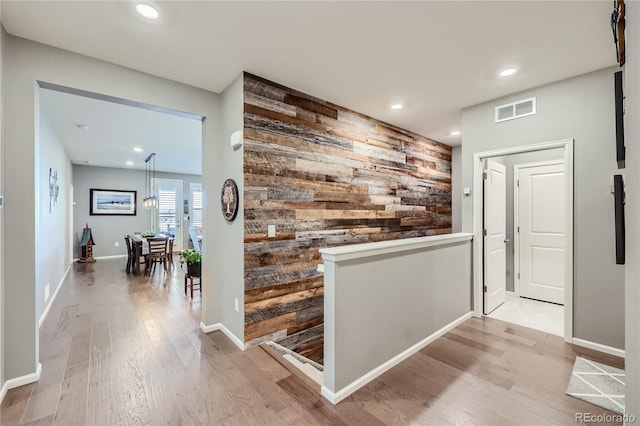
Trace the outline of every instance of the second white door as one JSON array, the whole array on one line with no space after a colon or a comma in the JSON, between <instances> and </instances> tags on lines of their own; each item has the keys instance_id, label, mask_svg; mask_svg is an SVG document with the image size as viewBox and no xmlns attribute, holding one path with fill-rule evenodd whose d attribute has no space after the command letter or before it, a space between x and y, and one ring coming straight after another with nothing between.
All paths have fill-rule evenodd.
<instances>
[{"instance_id":1,"label":"second white door","mask_svg":"<svg viewBox=\"0 0 640 426\"><path fill-rule=\"evenodd\" d=\"M519 257L517 261L519 265L519 296L560 304L564 304L565 211L564 164L554 164L528 167L524 166L517 168L517 182L516 201L517 205L516 232L518 237Z\"/></svg>"},{"instance_id":2,"label":"second white door","mask_svg":"<svg viewBox=\"0 0 640 426\"><path fill-rule=\"evenodd\" d=\"M484 183L484 303L484 313L488 314L506 301L506 252L505 248L506 240L506 167L493 160L489 159L486 163Z\"/></svg>"}]
</instances>

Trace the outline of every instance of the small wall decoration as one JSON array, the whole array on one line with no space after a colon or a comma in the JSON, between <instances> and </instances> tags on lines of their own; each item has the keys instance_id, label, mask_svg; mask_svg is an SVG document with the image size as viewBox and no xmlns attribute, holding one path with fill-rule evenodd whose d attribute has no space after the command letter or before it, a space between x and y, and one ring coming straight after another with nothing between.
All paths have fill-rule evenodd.
<instances>
[{"instance_id":1,"label":"small wall decoration","mask_svg":"<svg viewBox=\"0 0 640 426\"><path fill-rule=\"evenodd\" d=\"M49 213L53 212L52 211L52 207L56 205L58 197L59 191L59 186L57 182L58 178L57 171L53 171L50 167L49 174L49 195L50 199L49 208Z\"/></svg>"},{"instance_id":2,"label":"small wall decoration","mask_svg":"<svg viewBox=\"0 0 640 426\"><path fill-rule=\"evenodd\" d=\"M117 190L95 189L90 189L90 215L136 215L137 191Z\"/></svg>"},{"instance_id":3,"label":"small wall decoration","mask_svg":"<svg viewBox=\"0 0 640 426\"><path fill-rule=\"evenodd\" d=\"M614 9L611 15L611 26L613 34L614 44L615 44L618 64L622 67L625 63L625 12L625 5L624 0L614 0Z\"/></svg>"},{"instance_id":4,"label":"small wall decoration","mask_svg":"<svg viewBox=\"0 0 640 426\"><path fill-rule=\"evenodd\" d=\"M238 210L238 188L236 182L232 179L227 179L222 186L221 203L222 212L225 219L230 222L234 220L237 214Z\"/></svg>"}]
</instances>

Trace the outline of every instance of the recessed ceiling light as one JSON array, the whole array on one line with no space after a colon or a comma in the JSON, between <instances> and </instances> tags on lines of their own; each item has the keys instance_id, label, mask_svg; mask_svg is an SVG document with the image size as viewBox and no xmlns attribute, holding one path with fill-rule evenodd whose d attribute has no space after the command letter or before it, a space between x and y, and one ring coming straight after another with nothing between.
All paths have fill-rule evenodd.
<instances>
[{"instance_id":1,"label":"recessed ceiling light","mask_svg":"<svg viewBox=\"0 0 640 426\"><path fill-rule=\"evenodd\" d=\"M83 130L87 130L89 129L89 125L80 123L76 124L76 127Z\"/></svg>"},{"instance_id":2,"label":"recessed ceiling light","mask_svg":"<svg viewBox=\"0 0 640 426\"><path fill-rule=\"evenodd\" d=\"M512 67L504 69L498 74L502 77L506 77L514 75L517 71L517 69Z\"/></svg>"},{"instance_id":3,"label":"recessed ceiling light","mask_svg":"<svg viewBox=\"0 0 640 426\"><path fill-rule=\"evenodd\" d=\"M395 110L402 109L403 107L403 105L399 103L395 103L391 105L391 109Z\"/></svg>"},{"instance_id":4,"label":"recessed ceiling light","mask_svg":"<svg viewBox=\"0 0 640 426\"><path fill-rule=\"evenodd\" d=\"M134 164L134 162L132 161L128 161L125 163L129 166L133 166Z\"/></svg>"},{"instance_id":5,"label":"recessed ceiling light","mask_svg":"<svg viewBox=\"0 0 640 426\"><path fill-rule=\"evenodd\" d=\"M457 136L461 134L461 132L459 131L454 131L450 132L450 135L453 136Z\"/></svg>"},{"instance_id":6,"label":"recessed ceiling light","mask_svg":"<svg viewBox=\"0 0 640 426\"><path fill-rule=\"evenodd\" d=\"M148 19L154 20L158 19L159 15L159 12L153 7L147 4L143 3L139 3L136 7L136 11L142 16Z\"/></svg>"},{"instance_id":7,"label":"recessed ceiling light","mask_svg":"<svg viewBox=\"0 0 640 426\"><path fill-rule=\"evenodd\" d=\"M132 149L136 152L143 152L143 149L139 147L135 147Z\"/></svg>"}]
</instances>

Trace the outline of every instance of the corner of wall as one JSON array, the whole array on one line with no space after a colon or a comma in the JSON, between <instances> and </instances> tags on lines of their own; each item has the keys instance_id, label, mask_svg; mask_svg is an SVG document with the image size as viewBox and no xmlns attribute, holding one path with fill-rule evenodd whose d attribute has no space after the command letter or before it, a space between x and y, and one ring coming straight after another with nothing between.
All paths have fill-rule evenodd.
<instances>
[{"instance_id":1,"label":"corner of wall","mask_svg":"<svg viewBox=\"0 0 640 426\"><path fill-rule=\"evenodd\" d=\"M626 36L630 42L627 47L627 61L625 67L625 139L631 142L627 143L625 178L626 192L626 203L625 207L628 220L626 227L627 241L625 275L625 369L626 373L625 388L625 415L640 418L640 290L637 285L640 278L640 227L638 219L640 215L640 150L637 141L640 136L640 125L637 118L640 113L640 46L637 42L640 38L640 3L632 1L626 4L627 19Z\"/></svg>"},{"instance_id":2,"label":"corner of wall","mask_svg":"<svg viewBox=\"0 0 640 426\"><path fill-rule=\"evenodd\" d=\"M0 210L0 404L6 393L6 387L4 361L5 357L4 348L4 334L5 336L4 325L6 322L4 316L4 262L5 264L4 253L5 239L3 210ZM4 67L4 63L6 32L0 21L0 194L4 195L4 162L5 157L4 153L5 149L4 122L4 91L5 85L4 80L5 76Z\"/></svg>"},{"instance_id":3,"label":"corner of wall","mask_svg":"<svg viewBox=\"0 0 640 426\"><path fill-rule=\"evenodd\" d=\"M243 131L243 105L244 73L241 73L222 93L221 157L222 161L221 168L222 172L221 181L216 183L213 189L215 195L226 179L233 179L237 184L239 196L239 203L237 217L231 222L223 221L220 237L224 244L222 252L223 276L217 296L218 300L217 307L220 313L220 321L231 334L244 342L244 207L243 202L244 184L243 161L243 147L233 148L230 143L231 136L234 132ZM216 215L221 217L218 203L212 203L211 207Z\"/></svg>"}]
</instances>

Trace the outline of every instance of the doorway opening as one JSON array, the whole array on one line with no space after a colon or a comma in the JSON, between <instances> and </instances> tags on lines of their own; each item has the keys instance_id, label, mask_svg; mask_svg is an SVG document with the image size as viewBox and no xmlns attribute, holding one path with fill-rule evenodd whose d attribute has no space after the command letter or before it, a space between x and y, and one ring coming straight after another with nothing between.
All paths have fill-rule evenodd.
<instances>
[{"instance_id":1,"label":"doorway opening","mask_svg":"<svg viewBox=\"0 0 640 426\"><path fill-rule=\"evenodd\" d=\"M135 269L129 267L131 239L122 237L146 232L167 232L174 243L167 248L167 257L189 246L188 225L184 226L188 217L189 189L192 184L202 185L202 146L204 117L197 115L101 94L39 81L36 89L38 105L36 125L36 194L41 194L36 205L36 216L41 218L36 224L36 255L39 259L36 270L37 313L43 321L66 275L59 265L68 270L78 256L82 230L87 224L92 230L92 238L100 243L95 247L94 256L98 259L118 258L112 264L117 273L122 273L122 283L144 279L144 269L137 260ZM150 195L146 182L144 158L151 152L158 153L157 176L161 183L153 194L159 198L160 208L143 208L142 199ZM129 207L122 212L101 212L95 207L91 195L96 191L127 193ZM160 284L172 283L171 287L158 285L158 291L182 294L181 269L167 270L156 282ZM192 306L198 314L202 300L201 296ZM50 180L45 182L41 171L47 171Z\"/></svg>"},{"instance_id":2,"label":"doorway opening","mask_svg":"<svg viewBox=\"0 0 640 426\"><path fill-rule=\"evenodd\" d=\"M474 154L474 193L479 195L474 198L473 211L474 237L479 244L474 244L474 316L487 315L501 319L510 318L517 323L515 313L522 318L539 318L538 327L533 323L523 325L563 336L567 342L572 340L573 328L573 139L503 149ZM552 202L554 209L544 207Z\"/></svg>"}]
</instances>

